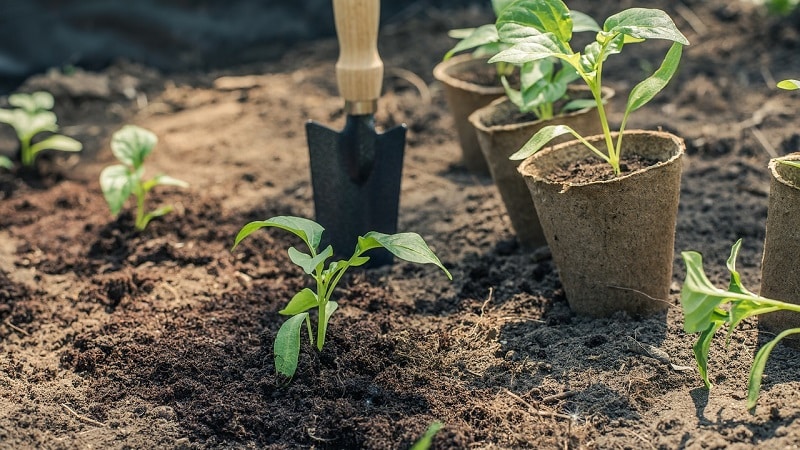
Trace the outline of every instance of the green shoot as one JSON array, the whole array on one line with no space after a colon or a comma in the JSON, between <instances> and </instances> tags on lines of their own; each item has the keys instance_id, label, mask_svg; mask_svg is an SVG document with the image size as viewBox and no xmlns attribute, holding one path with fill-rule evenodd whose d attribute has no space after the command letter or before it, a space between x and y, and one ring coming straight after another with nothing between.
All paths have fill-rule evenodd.
<instances>
[{"instance_id":1,"label":"green shoot","mask_svg":"<svg viewBox=\"0 0 800 450\"><path fill-rule=\"evenodd\" d=\"M13 169L13 163L8 157L1 155L0 156L0 168L8 169L9 170Z\"/></svg>"},{"instance_id":2,"label":"green shoot","mask_svg":"<svg viewBox=\"0 0 800 450\"><path fill-rule=\"evenodd\" d=\"M620 174L620 156L623 133L630 113L643 106L665 87L677 69L683 46L690 44L666 13L658 9L635 8L627 9L608 18L594 41L587 45L582 53L574 51L569 45L574 31L578 31L576 24L576 12L571 10L560 0L519 0L504 9L497 19L496 25L500 42L511 46L490 58L489 63L502 62L519 65L549 58L556 58L573 67L589 88L594 99L605 138L606 150L602 151L589 143L570 128L565 126L546 126L530 139L511 159L523 159L535 153L557 136L571 134L580 140L596 155L610 164L616 174ZM648 39L665 39L673 42L660 68L652 75L634 87L630 93L616 143L613 139L602 99L602 86L603 64L610 55L620 53L625 45L640 42Z\"/></svg>"},{"instance_id":3,"label":"green shoot","mask_svg":"<svg viewBox=\"0 0 800 450\"><path fill-rule=\"evenodd\" d=\"M681 293L681 303L684 315L684 330L688 333L701 333L693 348L700 374L707 388L711 387L707 367L710 345L714 335L718 329L727 326L727 342L734 328L744 319L749 317L781 310L800 312L800 305L793 304L761 297L751 292L744 287L735 266L735 261L742 242L741 238L732 247L727 265L730 275L730 281L727 290L719 289L712 284L705 274L700 253L692 251L682 252L687 272ZM770 353L779 341L790 335L800 333L800 327L784 331L759 350L754 360L749 377L748 386L747 409L755 408L759 393L764 369Z\"/></svg>"},{"instance_id":4,"label":"green shoot","mask_svg":"<svg viewBox=\"0 0 800 450\"><path fill-rule=\"evenodd\" d=\"M790 79L780 81L777 85L777 87L786 90L795 90L800 89L800 80Z\"/></svg>"},{"instance_id":5,"label":"green shoot","mask_svg":"<svg viewBox=\"0 0 800 450\"><path fill-rule=\"evenodd\" d=\"M140 231L144 230L152 219L165 215L172 211L172 206L164 206L153 211L145 212L145 201L146 195L154 186L165 185L187 188L189 183L164 175L158 175L151 179L144 181L144 160L152 151L157 142L157 136L149 131L133 125L127 125L113 134L111 144L112 153L123 164L117 164L107 167L101 172L100 181L101 188L112 214L116 216L121 210L128 197L135 195L137 205L135 223L135 228Z\"/></svg>"},{"instance_id":6,"label":"green shoot","mask_svg":"<svg viewBox=\"0 0 800 450\"><path fill-rule=\"evenodd\" d=\"M40 152L48 149L68 152L78 152L82 150L82 144L73 138L58 134L57 116L51 111L54 105L54 98L50 93L42 91L29 94L19 93L10 95L8 101L16 109L0 109L0 122L5 123L13 127L20 142L20 161L24 167L33 167L37 156ZM51 134L46 138L33 142L33 137L46 132ZM1 163L3 167L7 167L7 163Z\"/></svg>"},{"instance_id":7,"label":"green shoot","mask_svg":"<svg viewBox=\"0 0 800 450\"><path fill-rule=\"evenodd\" d=\"M410 450L428 450L432 444L433 439L438 431L442 428L442 422L435 421L430 424L426 431L420 439L413 444Z\"/></svg>"},{"instance_id":8,"label":"green shoot","mask_svg":"<svg viewBox=\"0 0 800 450\"><path fill-rule=\"evenodd\" d=\"M364 253L376 248L384 248L402 260L423 264L434 264L445 272L448 278L452 280L452 276L419 235L415 233L401 233L390 235L372 231L359 238L354 253L349 259L330 262L326 269L325 262L335 254L330 245L321 251L319 247L324 228L312 220L290 216L278 216L262 221L256 221L246 224L237 234L232 250L244 239L254 232L265 227L279 228L294 234L304 242L307 248L307 253L292 247L288 249L289 259L315 280L316 289L305 288L296 294L279 314L290 316L279 329L273 345L276 372L290 379L296 372L299 356L302 323L305 323L312 346L316 341L316 348L321 352L325 342L329 320L338 307L337 303L331 299L334 290L348 268L361 266L370 259ZM311 317L308 310L317 309L317 321L316 340L312 330Z\"/></svg>"}]
</instances>

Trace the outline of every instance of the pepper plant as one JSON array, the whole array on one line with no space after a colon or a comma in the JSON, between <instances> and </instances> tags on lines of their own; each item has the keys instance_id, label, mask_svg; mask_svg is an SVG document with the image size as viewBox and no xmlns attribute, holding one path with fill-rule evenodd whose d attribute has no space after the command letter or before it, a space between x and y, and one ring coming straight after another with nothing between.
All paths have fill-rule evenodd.
<instances>
[{"instance_id":1,"label":"pepper plant","mask_svg":"<svg viewBox=\"0 0 800 450\"><path fill-rule=\"evenodd\" d=\"M503 10L497 21L498 36L502 42L511 45L491 58L489 62L504 62L520 65L548 58L556 58L574 68L578 75L588 86L594 99L605 138L606 150L602 151L593 145L568 126L558 125L544 127L531 138L511 159L524 159L538 151L553 139L564 134L571 134L596 155L610 164L615 174L620 174L620 156L623 135L630 113L643 106L665 87L677 69L683 46L690 43L665 12L657 9L637 8L626 9L606 19L603 28L598 30L595 40L587 45L582 52L575 52L570 45L573 34L575 12L569 10L562 0L518 0ZM661 39L673 42L662 63L655 73L634 87L630 92L616 142L613 139L602 99L602 80L604 63L609 56L620 53L625 45L641 42L649 39Z\"/></svg>"},{"instance_id":2,"label":"pepper plant","mask_svg":"<svg viewBox=\"0 0 800 450\"><path fill-rule=\"evenodd\" d=\"M800 305L770 299L759 296L746 289L742 283L740 275L736 270L735 263L742 241L740 238L732 247L730 256L727 261L727 267L730 274L730 281L727 290L716 288L709 280L704 271L701 254L693 251L681 252L687 271L681 294L681 303L684 315L684 330L688 333L701 333L693 348L700 374L707 388L711 387L707 365L711 343L716 331L723 327L727 326L726 344L730 340L730 336L735 327L743 320L750 317L782 310L800 312ZM749 375L748 386L747 409L753 409L756 404L767 359L777 343L788 336L800 333L800 328L786 329L780 333L757 352Z\"/></svg>"},{"instance_id":3,"label":"pepper plant","mask_svg":"<svg viewBox=\"0 0 800 450\"><path fill-rule=\"evenodd\" d=\"M123 164L117 164L107 167L101 172L100 181L101 188L112 214L116 216L121 210L128 197L132 195L136 197L136 207L135 229L143 231L152 219L167 214L173 210L173 206L164 206L149 212L145 212L145 201L146 195L154 186L165 185L181 187L189 187L187 182L166 175L160 174L148 180L144 180L144 160L153 150L157 142L157 136L150 131L133 125L126 125L112 135L111 148L113 154Z\"/></svg>"},{"instance_id":4,"label":"pepper plant","mask_svg":"<svg viewBox=\"0 0 800 450\"><path fill-rule=\"evenodd\" d=\"M78 152L82 150L82 144L73 138L58 134L57 116L51 111L54 105L54 98L49 92L41 91L30 94L20 93L9 95L8 102L16 109L0 109L0 122L5 123L13 127L20 142L20 162L25 167L33 167L36 157L40 152L48 149L69 152ZM47 137L33 143L33 138L40 134L46 132L52 133ZM0 163L7 167L8 162Z\"/></svg>"},{"instance_id":5,"label":"pepper plant","mask_svg":"<svg viewBox=\"0 0 800 450\"><path fill-rule=\"evenodd\" d=\"M364 253L377 248L384 248L402 260L423 264L433 264L442 269L451 281L453 277L419 235L415 233L401 233L389 235L373 231L359 237L353 254L349 259L332 261L325 267L326 261L334 255L334 249L329 245L320 252L320 245L324 228L313 220L290 216L279 216L261 221L254 221L245 225L236 236L232 250L238 246L242 240L261 228L272 227L282 229L298 236L307 247L307 253L292 247L288 249L289 258L315 281L315 289L305 288L298 292L278 314L290 316L279 329L273 344L275 367L278 373L290 378L294 375L298 364L302 326L305 322L311 344L321 351L325 343L329 320L338 307L338 303L331 299L335 288L348 268L364 265L370 259ZM309 310L317 310L317 327L315 340Z\"/></svg>"}]
</instances>

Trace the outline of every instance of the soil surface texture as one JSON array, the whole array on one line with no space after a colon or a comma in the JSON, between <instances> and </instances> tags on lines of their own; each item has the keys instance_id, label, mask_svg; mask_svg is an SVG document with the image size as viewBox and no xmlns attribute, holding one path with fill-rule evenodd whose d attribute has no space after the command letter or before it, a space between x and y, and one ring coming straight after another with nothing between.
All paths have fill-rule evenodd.
<instances>
[{"instance_id":1,"label":"soil surface texture","mask_svg":"<svg viewBox=\"0 0 800 450\"><path fill-rule=\"evenodd\" d=\"M692 336L684 333L678 295L684 274L680 251L702 251L711 280L722 288L728 282L724 263L735 240L745 238L738 264L745 286L758 291L769 185L767 167L770 156L800 150L800 96L773 88L776 80L800 76L800 16L767 17L748 2L652 0L642 6L664 8L691 41L675 77L665 91L631 117L628 129L664 129L685 138L686 146L670 305L665 316L642 319L619 314L607 319L584 318L571 313L547 248L527 253L517 247L504 206L490 178L470 174L460 163L460 151L441 88L432 78L432 68L454 43L445 31L493 21L488 9L429 10L382 28L379 43L387 71L377 121L381 128L408 123L398 229L420 233L455 276L451 283L437 268L406 263L349 273L334 294L340 306L331 322L326 347L320 352L303 340L297 374L288 384L276 376L271 345L284 318L277 313L308 281L285 251L300 242L281 230L259 231L231 253L234 236L245 223L278 215L314 216L304 122L312 119L340 130L345 122L333 72L339 49L334 38L296 46L280 59L208 72L193 71L166 76L150 68L121 61L99 72L51 73L30 78L20 89L53 91L62 133L78 138L86 147L80 156L43 155L38 174L0 174L0 449L196 449L229 448L406 449L435 421L444 423L431 448L707 449L788 448L800 442L800 358L797 351L779 345L769 361L758 406L752 414L745 410L747 378L756 349L767 340L752 318L734 331L726 348L723 333L715 337L709 361L713 388L706 391L694 365ZM148 174L165 173L190 182L190 188L157 187L148 200L150 208L171 203L176 210L135 233L130 203L119 217L111 217L97 181L102 168L114 162L109 145L111 134L129 122L155 131L160 141L147 163ZM659 65L669 44L657 41L630 46L607 62L604 80L618 92L609 104L612 122L619 123L628 91ZM570 5L600 20L635 3L575 1ZM12 155L17 145L12 129L0 127L0 153Z\"/></svg>"}]
</instances>

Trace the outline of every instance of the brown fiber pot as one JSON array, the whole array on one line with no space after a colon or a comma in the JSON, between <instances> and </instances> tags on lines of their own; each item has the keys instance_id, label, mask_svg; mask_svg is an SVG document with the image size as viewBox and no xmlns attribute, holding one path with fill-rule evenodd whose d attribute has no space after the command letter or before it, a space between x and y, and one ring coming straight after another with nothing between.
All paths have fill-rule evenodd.
<instances>
[{"instance_id":1,"label":"brown fiber pot","mask_svg":"<svg viewBox=\"0 0 800 450\"><path fill-rule=\"evenodd\" d=\"M462 74L475 71L484 70L487 65L488 58L475 58L470 55L466 54L454 57L437 65L433 72L433 76L443 84L445 97L453 117L462 151L462 160L468 170L474 173L488 175L489 171L480 149L474 129L468 120L469 115L475 110L488 104L499 97L503 96L505 92L503 86L485 86L465 81L458 77Z\"/></svg>"},{"instance_id":2,"label":"brown fiber pot","mask_svg":"<svg viewBox=\"0 0 800 450\"><path fill-rule=\"evenodd\" d=\"M486 125L498 122L502 117L506 117L518 108L505 96L470 114L469 120L476 131L479 144L493 179L503 201L520 245L527 250L547 245L529 191L517 168L520 162L507 159L517 151L537 132L542 128L549 125L568 125L577 131L581 136L589 136L601 133L602 129L596 109L589 108L558 116L550 120L540 120L498 125ZM571 89L571 98L592 97L587 87ZM603 99L608 100L614 96L613 89L607 88L603 90ZM571 135L558 138L552 144L570 141Z\"/></svg>"},{"instance_id":3,"label":"brown fiber pot","mask_svg":"<svg viewBox=\"0 0 800 450\"><path fill-rule=\"evenodd\" d=\"M800 304L800 169L779 163L780 160L789 160L800 161L800 152L771 160L768 166L771 175L771 179L762 267L761 296L790 303ZM800 314L788 311L780 311L759 316L760 328L772 333L778 333L786 329L800 327ZM786 338L794 348L800 346L800 338L793 336Z\"/></svg>"},{"instance_id":4,"label":"brown fiber pot","mask_svg":"<svg viewBox=\"0 0 800 450\"><path fill-rule=\"evenodd\" d=\"M552 182L545 179L550 172L593 154L577 140L542 150L524 161L519 168L530 190L547 241L562 282L570 308L577 314L604 317L622 310L635 317L652 315L668 309L674 251L674 237L680 189L681 163L685 147L681 139L669 133L645 131L626 131L623 141L622 156L634 154L659 161L653 165L611 180L578 184ZM587 140L599 148L605 148L602 136L591 136Z\"/></svg>"}]
</instances>

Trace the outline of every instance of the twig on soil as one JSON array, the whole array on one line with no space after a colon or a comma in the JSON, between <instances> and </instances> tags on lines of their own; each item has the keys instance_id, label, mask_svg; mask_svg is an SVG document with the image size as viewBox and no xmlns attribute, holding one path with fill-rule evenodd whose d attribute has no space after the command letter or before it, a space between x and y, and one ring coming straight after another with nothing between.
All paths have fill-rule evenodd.
<instances>
[{"instance_id":1,"label":"twig on soil","mask_svg":"<svg viewBox=\"0 0 800 450\"><path fill-rule=\"evenodd\" d=\"M486 306L491 302L493 295L493 288L489 286L489 293L487 298L483 304L482 303L480 317L484 316Z\"/></svg>"},{"instance_id":2,"label":"twig on soil","mask_svg":"<svg viewBox=\"0 0 800 450\"><path fill-rule=\"evenodd\" d=\"M100 427L105 427L105 424L102 423L87 417L79 414L71 408L65 403L62 403L61 406L65 409L72 415L80 421L89 424Z\"/></svg>"},{"instance_id":3,"label":"twig on soil","mask_svg":"<svg viewBox=\"0 0 800 450\"><path fill-rule=\"evenodd\" d=\"M779 156L776 151L774 147L769 142L761 131L757 127L752 127L750 130L753 134L756 139L762 147L771 158L775 158Z\"/></svg>"},{"instance_id":4,"label":"twig on soil","mask_svg":"<svg viewBox=\"0 0 800 450\"><path fill-rule=\"evenodd\" d=\"M432 97L427 85L423 79L413 72L405 69L393 67L387 70L388 74L402 79L406 81L417 89L420 95L420 97L424 105L430 105L432 102Z\"/></svg>"},{"instance_id":5,"label":"twig on soil","mask_svg":"<svg viewBox=\"0 0 800 450\"><path fill-rule=\"evenodd\" d=\"M26 336L30 336L30 333L19 327L15 325L10 322L10 318L7 318L4 323L10 328L13 330L18 332Z\"/></svg>"},{"instance_id":6,"label":"twig on soil","mask_svg":"<svg viewBox=\"0 0 800 450\"><path fill-rule=\"evenodd\" d=\"M572 391L567 391L557 394L545 397L540 401L545 404L554 403L561 400L571 397L577 394L579 392L570 390Z\"/></svg>"},{"instance_id":7,"label":"twig on soil","mask_svg":"<svg viewBox=\"0 0 800 450\"><path fill-rule=\"evenodd\" d=\"M628 288L614 285L606 285L610 288L617 289L634 292L646 297L651 300L665 303L671 307L676 307L671 302L666 300L653 297L641 291L632 288Z\"/></svg>"},{"instance_id":8,"label":"twig on soil","mask_svg":"<svg viewBox=\"0 0 800 450\"><path fill-rule=\"evenodd\" d=\"M708 30L708 28L705 24L690 8L679 2L675 4L675 10L689 25L697 34L698 36L702 36L706 34Z\"/></svg>"},{"instance_id":9,"label":"twig on soil","mask_svg":"<svg viewBox=\"0 0 800 450\"><path fill-rule=\"evenodd\" d=\"M505 394L513 398L528 408L528 412L535 414L541 417L548 417L565 419L570 421L574 419L572 416L554 412L541 410L537 409L533 405L526 401L516 394L505 388L503 390Z\"/></svg>"},{"instance_id":10,"label":"twig on soil","mask_svg":"<svg viewBox=\"0 0 800 450\"><path fill-rule=\"evenodd\" d=\"M332 442L336 440L336 438L322 438L314 435L314 433L316 429L314 428L307 428L307 433L309 437L313 440L320 442L327 443Z\"/></svg>"}]
</instances>

